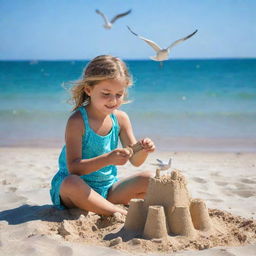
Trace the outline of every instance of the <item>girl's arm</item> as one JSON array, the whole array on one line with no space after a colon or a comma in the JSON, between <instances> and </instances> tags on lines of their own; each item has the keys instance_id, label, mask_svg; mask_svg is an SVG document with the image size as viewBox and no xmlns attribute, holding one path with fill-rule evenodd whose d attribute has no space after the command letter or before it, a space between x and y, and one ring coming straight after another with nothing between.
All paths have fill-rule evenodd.
<instances>
[{"instance_id":1,"label":"girl's arm","mask_svg":"<svg viewBox=\"0 0 256 256\"><path fill-rule=\"evenodd\" d=\"M122 165L126 163L129 157L130 152L125 149L118 149L94 158L88 159L82 159L82 137L85 131L83 120L79 111L72 114L67 123L65 137L66 142L67 162L69 172L73 174L79 175L83 175L91 173L109 165Z\"/></svg>"},{"instance_id":2,"label":"girl's arm","mask_svg":"<svg viewBox=\"0 0 256 256\"><path fill-rule=\"evenodd\" d=\"M117 114L120 127L120 139L123 146L123 147L127 147L128 146L133 145L137 142L133 132L132 126L128 116L125 112L121 111L117 111L116 115ZM140 141L141 145L142 145L143 149L136 153L130 158L130 162L135 166L140 166L146 159L148 155L148 153L153 152L155 148L154 143L148 138L147 138Z\"/></svg>"}]
</instances>

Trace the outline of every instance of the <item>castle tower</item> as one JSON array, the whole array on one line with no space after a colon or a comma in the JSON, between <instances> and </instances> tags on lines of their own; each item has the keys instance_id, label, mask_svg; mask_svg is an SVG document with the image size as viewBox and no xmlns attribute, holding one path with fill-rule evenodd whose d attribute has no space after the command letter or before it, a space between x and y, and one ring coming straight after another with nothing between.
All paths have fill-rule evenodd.
<instances>
[{"instance_id":1,"label":"castle tower","mask_svg":"<svg viewBox=\"0 0 256 256\"><path fill-rule=\"evenodd\" d=\"M165 212L167 207L180 206L189 206L190 202L190 197L186 187L186 182L185 178L178 170L174 170L170 175L163 176L159 178L151 178L149 184L147 193L145 199L145 208L151 205L161 205L165 207Z\"/></svg>"},{"instance_id":2,"label":"castle tower","mask_svg":"<svg viewBox=\"0 0 256 256\"><path fill-rule=\"evenodd\" d=\"M148 213L145 226L143 233L143 237L150 239L155 238L163 238L167 237L168 234L167 229L168 231L168 227L166 224L166 220L163 206L150 206L148 210Z\"/></svg>"},{"instance_id":3,"label":"castle tower","mask_svg":"<svg viewBox=\"0 0 256 256\"><path fill-rule=\"evenodd\" d=\"M146 220L146 214L144 206L144 200L142 199L132 199L130 202L129 208L125 223L124 228L127 230L137 233L142 233Z\"/></svg>"},{"instance_id":4,"label":"castle tower","mask_svg":"<svg viewBox=\"0 0 256 256\"><path fill-rule=\"evenodd\" d=\"M190 211L194 226L197 230L208 231L211 229L211 222L208 211L204 202L200 199L193 199L191 202L190 207Z\"/></svg>"}]
</instances>

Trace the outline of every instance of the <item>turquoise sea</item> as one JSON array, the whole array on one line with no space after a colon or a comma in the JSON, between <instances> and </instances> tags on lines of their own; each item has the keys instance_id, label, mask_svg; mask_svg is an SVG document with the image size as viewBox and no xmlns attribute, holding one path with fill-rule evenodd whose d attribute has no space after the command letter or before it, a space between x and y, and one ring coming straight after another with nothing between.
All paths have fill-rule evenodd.
<instances>
[{"instance_id":1,"label":"turquoise sea","mask_svg":"<svg viewBox=\"0 0 256 256\"><path fill-rule=\"evenodd\" d=\"M132 102L121 107L129 114L137 138L150 137L154 140L158 149L165 151L194 151L208 150L213 151L256 151L256 59L209 59L205 60L173 60L165 62L162 69L158 63L148 60L126 61L134 80L134 85L129 91L129 95ZM69 96L67 90L63 89L63 84L79 78L87 61L0 61L0 146L33 146L60 147L64 142L65 123L72 107L67 102Z\"/></svg>"}]
</instances>

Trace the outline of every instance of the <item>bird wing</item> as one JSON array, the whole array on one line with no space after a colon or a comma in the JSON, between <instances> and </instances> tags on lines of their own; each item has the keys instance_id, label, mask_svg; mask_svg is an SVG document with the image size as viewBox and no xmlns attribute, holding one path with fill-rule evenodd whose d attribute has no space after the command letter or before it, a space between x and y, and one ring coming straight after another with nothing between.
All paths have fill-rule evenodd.
<instances>
[{"instance_id":1,"label":"bird wing","mask_svg":"<svg viewBox=\"0 0 256 256\"><path fill-rule=\"evenodd\" d=\"M95 10L97 14L101 15L104 20L107 25L109 22L108 18L104 15L105 14L101 12L101 11L97 9Z\"/></svg>"},{"instance_id":2,"label":"bird wing","mask_svg":"<svg viewBox=\"0 0 256 256\"><path fill-rule=\"evenodd\" d=\"M117 15L112 18L111 22L112 24L118 19L131 13L131 9L129 10L128 11Z\"/></svg>"},{"instance_id":3,"label":"bird wing","mask_svg":"<svg viewBox=\"0 0 256 256\"><path fill-rule=\"evenodd\" d=\"M164 164L162 160L158 159L156 159L159 164L163 165Z\"/></svg>"},{"instance_id":4,"label":"bird wing","mask_svg":"<svg viewBox=\"0 0 256 256\"><path fill-rule=\"evenodd\" d=\"M174 41L167 49L169 49L182 42L193 36L198 30L195 30L194 32L187 36L178 40Z\"/></svg>"},{"instance_id":5,"label":"bird wing","mask_svg":"<svg viewBox=\"0 0 256 256\"><path fill-rule=\"evenodd\" d=\"M127 26L127 27L131 33L138 37L139 38L143 40L149 45L157 52L161 50L161 48L154 42L150 40L140 36L134 32L133 32L129 26Z\"/></svg>"}]
</instances>

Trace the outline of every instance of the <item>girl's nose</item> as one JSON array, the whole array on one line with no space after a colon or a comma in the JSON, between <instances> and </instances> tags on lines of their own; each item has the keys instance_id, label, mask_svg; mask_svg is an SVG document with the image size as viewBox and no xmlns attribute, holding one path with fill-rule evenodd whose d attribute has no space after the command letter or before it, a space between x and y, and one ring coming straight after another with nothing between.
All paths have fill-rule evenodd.
<instances>
[{"instance_id":1,"label":"girl's nose","mask_svg":"<svg viewBox=\"0 0 256 256\"><path fill-rule=\"evenodd\" d=\"M110 100L110 102L116 103L116 97L113 95L111 95Z\"/></svg>"}]
</instances>

